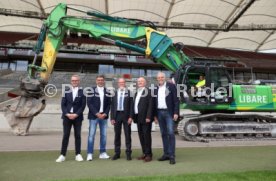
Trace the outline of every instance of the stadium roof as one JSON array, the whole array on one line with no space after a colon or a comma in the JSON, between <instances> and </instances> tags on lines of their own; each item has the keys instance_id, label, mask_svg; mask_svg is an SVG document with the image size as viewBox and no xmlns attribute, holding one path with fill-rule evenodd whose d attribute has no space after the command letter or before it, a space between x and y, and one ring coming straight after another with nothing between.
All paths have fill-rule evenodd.
<instances>
[{"instance_id":1,"label":"stadium roof","mask_svg":"<svg viewBox=\"0 0 276 181\"><path fill-rule=\"evenodd\" d=\"M140 19L154 22L160 30L164 31L172 38L174 42L182 42L187 45L236 49L255 51L259 51L272 49L276 49L276 0L179 0L66 0L59 1L57 0L6 0L0 2L0 31L38 33L42 24L43 18L60 2L68 3L68 6L86 11L97 11L111 15L120 17ZM81 16L86 15L75 11L68 11L68 15Z\"/></svg>"}]
</instances>

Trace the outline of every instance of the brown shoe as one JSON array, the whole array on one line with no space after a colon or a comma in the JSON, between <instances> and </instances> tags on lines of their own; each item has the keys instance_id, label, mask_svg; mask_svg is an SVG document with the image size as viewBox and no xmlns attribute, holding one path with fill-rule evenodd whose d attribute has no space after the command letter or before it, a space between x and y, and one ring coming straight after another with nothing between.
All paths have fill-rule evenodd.
<instances>
[{"instance_id":1,"label":"brown shoe","mask_svg":"<svg viewBox=\"0 0 276 181\"><path fill-rule=\"evenodd\" d=\"M143 155L139 157L138 156L137 160L144 160L146 156L144 155Z\"/></svg>"},{"instance_id":2,"label":"brown shoe","mask_svg":"<svg viewBox=\"0 0 276 181\"><path fill-rule=\"evenodd\" d=\"M148 156L146 156L144 160L144 162L148 162L152 161L152 157Z\"/></svg>"}]
</instances>

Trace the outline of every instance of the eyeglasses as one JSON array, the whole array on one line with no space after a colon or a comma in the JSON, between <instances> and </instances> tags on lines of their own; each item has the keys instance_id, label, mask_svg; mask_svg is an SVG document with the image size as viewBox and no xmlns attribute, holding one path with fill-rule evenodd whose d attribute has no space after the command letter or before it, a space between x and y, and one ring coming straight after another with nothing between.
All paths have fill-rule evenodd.
<instances>
[{"instance_id":1,"label":"eyeglasses","mask_svg":"<svg viewBox=\"0 0 276 181\"><path fill-rule=\"evenodd\" d=\"M71 82L78 82L80 80L71 80Z\"/></svg>"}]
</instances>

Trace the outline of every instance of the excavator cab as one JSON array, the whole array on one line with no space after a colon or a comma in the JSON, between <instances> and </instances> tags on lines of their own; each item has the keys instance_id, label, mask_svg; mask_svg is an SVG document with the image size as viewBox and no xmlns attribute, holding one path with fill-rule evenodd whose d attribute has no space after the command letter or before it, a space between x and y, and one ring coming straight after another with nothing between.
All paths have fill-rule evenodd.
<instances>
[{"instance_id":1,"label":"excavator cab","mask_svg":"<svg viewBox=\"0 0 276 181\"><path fill-rule=\"evenodd\" d=\"M190 108L194 110L207 111L205 110L211 111L210 109L219 104L223 105L227 104L228 106L232 101L232 82L229 74L225 67L212 64L208 63L199 63L193 62L183 66L179 69L175 75L175 79L178 86L180 90L180 97L181 103L183 103ZM214 111L218 110L213 110Z\"/></svg>"}]
</instances>

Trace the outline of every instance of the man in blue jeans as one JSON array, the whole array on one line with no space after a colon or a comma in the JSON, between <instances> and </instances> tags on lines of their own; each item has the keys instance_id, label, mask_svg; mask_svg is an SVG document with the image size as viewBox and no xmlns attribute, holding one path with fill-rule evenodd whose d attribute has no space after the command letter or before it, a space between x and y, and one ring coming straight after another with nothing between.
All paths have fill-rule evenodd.
<instances>
[{"instance_id":1,"label":"man in blue jeans","mask_svg":"<svg viewBox=\"0 0 276 181\"><path fill-rule=\"evenodd\" d=\"M162 161L169 160L171 164L175 164L175 144L174 125L174 121L178 120L179 112L179 100L177 96L177 90L175 85L166 81L165 78L166 78L164 73L160 71L157 75L158 87L155 89L154 98L155 122L158 122L159 124L162 137L163 147L163 155L157 160Z\"/></svg>"},{"instance_id":2,"label":"man in blue jeans","mask_svg":"<svg viewBox=\"0 0 276 181\"><path fill-rule=\"evenodd\" d=\"M108 159L110 158L108 154L106 152L106 145L107 125L107 121L109 113L110 107L111 98L107 91L108 90L104 87L105 83L105 77L102 75L98 75L96 78L96 82L97 86L92 88L91 92L87 96L87 103L89 110L88 116L89 122L89 133L88 138L87 157L87 161L92 161L93 159L94 147L94 142L97 126L98 124L100 128L100 154L99 158L102 159Z\"/></svg>"}]
</instances>

